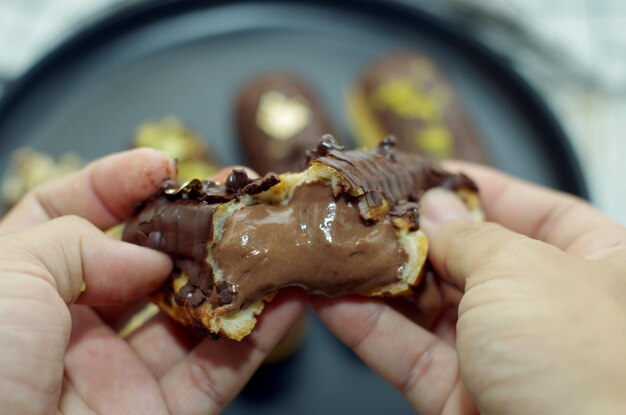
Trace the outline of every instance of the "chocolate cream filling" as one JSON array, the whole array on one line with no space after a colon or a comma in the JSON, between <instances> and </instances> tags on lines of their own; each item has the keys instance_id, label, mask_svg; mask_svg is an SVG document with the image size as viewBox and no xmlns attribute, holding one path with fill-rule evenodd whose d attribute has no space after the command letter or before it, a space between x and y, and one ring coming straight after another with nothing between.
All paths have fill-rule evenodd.
<instances>
[{"instance_id":1,"label":"chocolate cream filling","mask_svg":"<svg viewBox=\"0 0 626 415\"><path fill-rule=\"evenodd\" d=\"M330 187L320 184L310 184L297 187L287 205L256 204L236 211L225 221L223 237L212 249L213 258L224 279L234 292L229 308L234 311L249 304L278 289L291 286L298 286L312 292L330 295L342 295L352 293L365 293L372 289L399 281L407 256L399 242L394 225L388 220L368 224L360 217L356 201L341 197L335 198Z\"/></svg>"}]
</instances>

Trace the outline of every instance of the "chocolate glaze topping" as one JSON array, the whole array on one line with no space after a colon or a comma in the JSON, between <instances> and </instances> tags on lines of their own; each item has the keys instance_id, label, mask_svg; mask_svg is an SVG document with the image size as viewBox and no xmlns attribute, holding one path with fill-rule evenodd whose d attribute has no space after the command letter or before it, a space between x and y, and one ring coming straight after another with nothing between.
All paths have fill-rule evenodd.
<instances>
[{"instance_id":1,"label":"chocolate glaze topping","mask_svg":"<svg viewBox=\"0 0 626 415\"><path fill-rule=\"evenodd\" d=\"M406 256L399 242L394 225L388 220L370 224L365 224L359 215L355 199L343 197L334 198L330 187L319 184L299 186L287 206L259 204L238 210L226 221L224 235L212 250L217 266L239 293L235 297L228 295L233 310L239 309L275 290L289 286L299 286L309 291L329 295L360 293L398 281L399 271L406 260Z\"/></svg>"},{"instance_id":2,"label":"chocolate glaze topping","mask_svg":"<svg viewBox=\"0 0 626 415\"><path fill-rule=\"evenodd\" d=\"M193 180L180 186L171 181L165 182L161 190L138 208L138 214L128 223L123 236L126 241L171 254L175 263L175 273L187 275L188 282L175 296L176 303L196 307L207 301L214 307L225 306L231 312L245 306L280 287L298 285L313 291L332 295L363 292L396 281L406 258L391 220L397 217L407 217L413 231L419 228L418 202L424 191L436 186L457 190L462 189L477 190L476 185L464 175L448 173L432 162L420 156L396 151L394 137L386 137L377 148L365 151L345 151L331 135L325 135L314 150L306 153L308 163L321 163L336 170L342 179L354 189L360 189L360 195L340 194L334 197L329 185L313 184L300 186L286 205L257 204L236 211L226 220L223 237L212 248L213 257L225 279L215 284L211 266L207 263L208 245L213 238L213 215L219 205L247 195L254 195L267 190L281 181L273 174L254 180L249 179L244 170L234 170L224 184L207 181ZM361 197L372 208L389 205L383 216L374 222L363 217L358 207Z\"/></svg>"}]
</instances>

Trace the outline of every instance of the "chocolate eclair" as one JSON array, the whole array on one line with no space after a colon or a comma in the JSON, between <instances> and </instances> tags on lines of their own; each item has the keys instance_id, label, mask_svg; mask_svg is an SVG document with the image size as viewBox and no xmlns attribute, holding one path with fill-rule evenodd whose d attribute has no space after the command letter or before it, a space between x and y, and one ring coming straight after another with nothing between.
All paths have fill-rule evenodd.
<instances>
[{"instance_id":1,"label":"chocolate eclair","mask_svg":"<svg viewBox=\"0 0 626 415\"><path fill-rule=\"evenodd\" d=\"M208 332L238 340L250 333L256 322L255 317L279 289L291 286L301 287L310 292L333 296L352 294L371 296L412 296L411 287L419 285L427 255L427 239L419 228L418 203L422 194L430 188L440 186L456 191L472 211L479 211L476 185L465 175L450 173L420 155L396 151L394 137L388 137L372 150L345 151L332 136L325 135L315 150L307 152L308 167L299 173L270 174L252 181L243 170L233 170L224 184L196 180L180 185L168 183L141 207L136 217L127 223L123 240L169 253L175 261L174 274L152 297L165 311L180 322L205 328Z\"/></svg>"},{"instance_id":2,"label":"chocolate eclair","mask_svg":"<svg viewBox=\"0 0 626 415\"><path fill-rule=\"evenodd\" d=\"M414 151L434 160L457 158L482 163L489 163L489 157L480 137L463 108L460 98L440 68L430 59L422 55L411 53L398 53L376 61L366 69L355 86L348 94L347 109L356 138L360 145L370 147L375 145L379 138L387 134L394 134L398 139L398 148L404 151Z\"/></svg>"},{"instance_id":3,"label":"chocolate eclair","mask_svg":"<svg viewBox=\"0 0 626 415\"><path fill-rule=\"evenodd\" d=\"M284 73L272 73L255 78L241 90L237 102L235 112L237 129L249 166L261 174L272 172L279 173L300 171L304 167L302 156L306 150L314 147L321 136L325 134L332 134L333 130L330 122L317 99L304 81L293 75Z\"/></svg>"}]
</instances>

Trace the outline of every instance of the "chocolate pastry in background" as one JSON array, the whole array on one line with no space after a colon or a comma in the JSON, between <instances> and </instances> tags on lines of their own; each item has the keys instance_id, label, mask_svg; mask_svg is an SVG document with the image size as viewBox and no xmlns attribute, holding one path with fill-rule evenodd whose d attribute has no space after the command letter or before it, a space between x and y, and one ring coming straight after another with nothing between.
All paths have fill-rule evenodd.
<instances>
[{"instance_id":1,"label":"chocolate pastry in background","mask_svg":"<svg viewBox=\"0 0 626 415\"><path fill-rule=\"evenodd\" d=\"M418 201L427 189L440 186L457 191L472 212L480 214L477 187L465 175L449 173L420 155L396 151L394 137L388 137L372 150L344 151L332 136L325 135L314 151L307 152L308 168L300 173L270 174L255 180L249 179L243 170L234 170L224 184L195 180L182 185L169 182L140 208L136 217L128 222L123 240L169 253L174 258L175 269L168 281L154 294L153 300L175 319L185 324L203 327L210 333L239 340L249 334L256 323L256 317L280 287L297 286L311 292L333 296L351 294L371 296L413 296L412 288L420 283L427 252L427 239L419 228Z\"/></svg>"},{"instance_id":2,"label":"chocolate pastry in background","mask_svg":"<svg viewBox=\"0 0 626 415\"><path fill-rule=\"evenodd\" d=\"M173 117L169 117L160 120L143 123L137 127L132 144L132 148L143 147L150 147L165 152L178 161L178 173L180 181L186 181L195 178L207 179L217 171L218 167L211 157L205 139L195 133L181 121Z\"/></svg>"},{"instance_id":3,"label":"chocolate pastry in background","mask_svg":"<svg viewBox=\"0 0 626 415\"><path fill-rule=\"evenodd\" d=\"M8 208L14 204L29 191L41 184L48 181L78 170L84 165L84 161L77 155L73 153L66 153L61 156L58 161L49 155L34 150L29 148L20 148L12 154L9 168L5 174L2 183L2 204Z\"/></svg>"},{"instance_id":4,"label":"chocolate pastry in background","mask_svg":"<svg viewBox=\"0 0 626 415\"><path fill-rule=\"evenodd\" d=\"M149 147L163 151L178 160L179 177L183 180L188 180L192 178L208 178L217 171L217 167L211 158L204 139L193 132L180 121L173 117L169 117L153 122L146 122L138 126L130 148ZM63 154L57 161L50 155L27 148L19 148L12 154L9 168L3 177L1 199L5 206L10 207L29 191L39 185L63 175L77 171L84 166L85 162L81 157L74 153L70 152Z\"/></svg>"},{"instance_id":5,"label":"chocolate pastry in background","mask_svg":"<svg viewBox=\"0 0 626 415\"><path fill-rule=\"evenodd\" d=\"M398 138L398 148L404 151L417 152L433 160L454 158L489 164L489 157L479 135L472 125L453 86L433 61L422 55L410 53L398 53L379 60L366 69L358 82L348 95L347 109L357 141L361 146L372 147L382 135L393 134Z\"/></svg>"},{"instance_id":6,"label":"chocolate pastry in background","mask_svg":"<svg viewBox=\"0 0 626 415\"><path fill-rule=\"evenodd\" d=\"M272 172L279 173L299 171L304 167L303 155L305 151L315 146L322 135L333 132L329 119L305 82L290 74L276 73L262 76L251 81L240 91L235 111L237 129L249 166L261 174Z\"/></svg>"}]
</instances>

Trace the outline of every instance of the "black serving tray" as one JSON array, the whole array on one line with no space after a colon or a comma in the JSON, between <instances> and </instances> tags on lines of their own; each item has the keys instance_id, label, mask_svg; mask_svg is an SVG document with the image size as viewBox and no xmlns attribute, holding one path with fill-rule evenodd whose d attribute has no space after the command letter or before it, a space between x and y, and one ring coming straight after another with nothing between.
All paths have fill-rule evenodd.
<instances>
[{"instance_id":1,"label":"black serving tray","mask_svg":"<svg viewBox=\"0 0 626 415\"><path fill-rule=\"evenodd\" d=\"M21 79L9 86L0 105L0 172L5 170L11 152L24 144L57 156L71 149L89 159L127 148L134 126L144 121L175 114L207 138L217 160L223 165L244 163L234 128L232 111L237 89L252 76L272 70L293 71L313 85L344 140L351 141L350 129L344 109L346 92L361 71L372 60L398 50L416 50L435 58L451 79L492 155L494 165L519 177L586 197L587 191L579 165L559 124L539 97L504 61L450 24L419 10L408 1L231 1L171 0L144 3L124 9L88 26L43 59ZM308 334L299 352L286 362L262 369L225 413L287 414L412 413L399 394L373 373L339 343L312 317Z\"/></svg>"}]
</instances>

